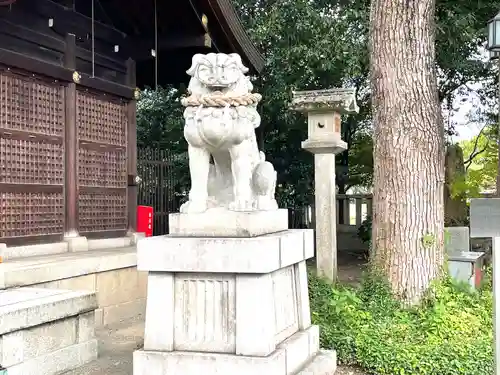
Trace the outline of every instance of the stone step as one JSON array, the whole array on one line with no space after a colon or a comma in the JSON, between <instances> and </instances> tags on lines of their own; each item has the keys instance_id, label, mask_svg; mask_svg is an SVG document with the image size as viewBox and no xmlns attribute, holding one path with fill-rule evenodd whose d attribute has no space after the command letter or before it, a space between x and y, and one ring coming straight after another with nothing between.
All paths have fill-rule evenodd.
<instances>
[{"instance_id":1,"label":"stone step","mask_svg":"<svg viewBox=\"0 0 500 375\"><path fill-rule=\"evenodd\" d=\"M108 249L123 248L131 246L135 244L138 238L143 237L139 232L126 237L98 239L88 239L85 237L76 237L68 238L67 241L16 246L8 246L0 241L0 257L3 262L9 262L13 260L25 258L45 256L49 256L58 254L71 253L93 250L103 250Z\"/></svg>"},{"instance_id":2,"label":"stone step","mask_svg":"<svg viewBox=\"0 0 500 375\"><path fill-rule=\"evenodd\" d=\"M83 252L55 254L51 255L35 256L9 260L4 263L0 264L0 289L6 289L16 287L34 285L50 281L58 280L111 270L136 266L137 262L136 246L109 249L103 250L95 250Z\"/></svg>"}]
</instances>

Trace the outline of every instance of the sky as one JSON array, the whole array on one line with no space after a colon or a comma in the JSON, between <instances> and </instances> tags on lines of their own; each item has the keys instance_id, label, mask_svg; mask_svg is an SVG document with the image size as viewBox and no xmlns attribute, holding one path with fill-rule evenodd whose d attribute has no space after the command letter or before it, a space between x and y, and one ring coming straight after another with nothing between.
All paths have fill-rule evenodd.
<instances>
[{"instance_id":1,"label":"sky","mask_svg":"<svg viewBox=\"0 0 500 375\"><path fill-rule=\"evenodd\" d=\"M464 140L468 140L477 135L485 124L482 123L470 121L469 114L475 110L485 108L481 104L479 99L475 94L471 94L468 96L460 96L455 99L454 108L459 109L452 117L452 121L457 124L456 129L459 135L451 138L456 142L459 142ZM489 59L489 53L485 48L481 48L478 52L478 56L481 60L486 61ZM481 83L471 83L469 86L473 89L478 89L482 87ZM461 101L466 98L466 101Z\"/></svg>"},{"instance_id":2,"label":"sky","mask_svg":"<svg viewBox=\"0 0 500 375\"><path fill-rule=\"evenodd\" d=\"M452 116L453 121L457 123L456 130L459 135L451 138L455 141L458 142L465 140L469 140L478 134L483 126L483 124L478 122L473 122L469 121L468 116L471 111L475 108L482 107L480 103L479 104L479 99L471 95L468 97L466 102L460 104L458 111Z\"/></svg>"}]
</instances>

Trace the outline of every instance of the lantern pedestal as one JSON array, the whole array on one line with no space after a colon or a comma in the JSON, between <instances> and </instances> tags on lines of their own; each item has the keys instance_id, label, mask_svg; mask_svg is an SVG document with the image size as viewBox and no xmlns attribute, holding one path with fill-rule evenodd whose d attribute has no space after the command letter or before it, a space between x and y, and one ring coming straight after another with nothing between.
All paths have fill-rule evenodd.
<instances>
[{"instance_id":1,"label":"lantern pedestal","mask_svg":"<svg viewBox=\"0 0 500 375\"><path fill-rule=\"evenodd\" d=\"M302 142L302 148L314 154L315 172L315 212L316 234L316 261L318 273L332 281L336 281L337 275L336 190L335 175L335 155L347 150L347 144L341 138L341 115L358 111L354 90L338 89L325 90L294 92L291 109L297 111L306 113L308 117L308 139Z\"/></svg>"}]
</instances>

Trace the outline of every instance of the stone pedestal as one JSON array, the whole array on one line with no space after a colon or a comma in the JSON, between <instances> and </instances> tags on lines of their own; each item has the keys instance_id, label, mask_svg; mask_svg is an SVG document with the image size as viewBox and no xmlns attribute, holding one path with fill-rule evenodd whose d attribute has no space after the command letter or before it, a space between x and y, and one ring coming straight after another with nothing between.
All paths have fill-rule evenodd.
<instances>
[{"instance_id":1,"label":"stone pedestal","mask_svg":"<svg viewBox=\"0 0 500 375\"><path fill-rule=\"evenodd\" d=\"M237 212L231 211L221 208L215 208L199 214L183 214L181 213L169 215L169 233L172 235L182 236L217 237L253 237L268 233L283 231L288 229L288 210L283 209L268 211L259 211Z\"/></svg>"},{"instance_id":2,"label":"stone pedestal","mask_svg":"<svg viewBox=\"0 0 500 375\"><path fill-rule=\"evenodd\" d=\"M354 90L348 89L330 89L323 90L294 92L291 109L308 114L308 139L302 142L302 148L314 154L315 172L315 201L316 245L317 249L316 254L317 270L319 275L334 281L337 279L337 240L336 232L337 228L335 168L335 155L347 150L347 144L341 140L341 115L358 111Z\"/></svg>"},{"instance_id":3,"label":"stone pedestal","mask_svg":"<svg viewBox=\"0 0 500 375\"><path fill-rule=\"evenodd\" d=\"M251 236L254 226L246 213L234 213L242 226L237 233L248 233L247 237L216 237L200 236L186 237L171 235L141 239L138 243L138 270L149 271L144 349L134 352L134 375L165 375L169 374L188 375L251 375L334 374L336 366L335 352L319 351L319 327L311 325L305 260L313 256L313 230L287 230ZM265 224L270 218L282 216L273 227L287 228L287 216L272 211L258 213ZM211 234L225 233L224 222L212 218ZM193 215L186 215L173 221L175 225ZM267 232L264 225L259 232Z\"/></svg>"}]
</instances>

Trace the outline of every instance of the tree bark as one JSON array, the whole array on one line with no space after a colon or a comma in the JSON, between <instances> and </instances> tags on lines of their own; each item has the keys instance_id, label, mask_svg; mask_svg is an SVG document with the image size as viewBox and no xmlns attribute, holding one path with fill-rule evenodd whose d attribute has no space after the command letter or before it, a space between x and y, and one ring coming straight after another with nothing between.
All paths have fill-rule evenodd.
<instances>
[{"instance_id":1,"label":"tree bark","mask_svg":"<svg viewBox=\"0 0 500 375\"><path fill-rule=\"evenodd\" d=\"M374 175L372 244L374 248L374 265L387 276L396 296L408 303L418 303L431 281L440 275L444 259L444 213L443 196L444 174L444 127L438 97L435 63L435 0L373 0L371 4L370 23L370 46L372 95L374 130Z\"/></svg>"}]
</instances>

